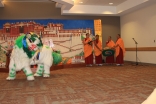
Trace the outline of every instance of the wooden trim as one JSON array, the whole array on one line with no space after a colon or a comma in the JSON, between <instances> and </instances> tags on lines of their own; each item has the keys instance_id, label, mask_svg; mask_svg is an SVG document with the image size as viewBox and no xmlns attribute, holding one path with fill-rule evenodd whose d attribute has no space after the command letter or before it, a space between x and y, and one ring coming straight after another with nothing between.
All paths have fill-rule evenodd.
<instances>
[{"instance_id":1,"label":"wooden trim","mask_svg":"<svg viewBox=\"0 0 156 104\"><path fill-rule=\"evenodd\" d=\"M7 68L0 68L0 72L8 73L9 71L9 69Z\"/></svg>"},{"instance_id":2,"label":"wooden trim","mask_svg":"<svg viewBox=\"0 0 156 104\"><path fill-rule=\"evenodd\" d=\"M156 51L156 47L139 47L138 46L137 51ZM130 48L125 48L126 51L136 51L136 47L132 47Z\"/></svg>"}]
</instances>

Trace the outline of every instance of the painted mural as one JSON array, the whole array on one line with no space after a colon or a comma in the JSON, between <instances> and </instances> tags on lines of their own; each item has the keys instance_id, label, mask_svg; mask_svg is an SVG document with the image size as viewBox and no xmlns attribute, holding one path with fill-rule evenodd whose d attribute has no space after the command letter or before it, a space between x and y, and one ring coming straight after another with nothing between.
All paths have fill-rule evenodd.
<instances>
[{"instance_id":1,"label":"painted mural","mask_svg":"<svg viewBox=\"0 0 156 104\"><path fill-rule=\"evenodd\" d=\"M39 35L41 35L43 44L50 46L53 50L58 51L60 52L63 58L62 62L59 64L70 64L78 62L84 62L83 53L82 37L83 38L84 38L86 33L94 34L94 20L57 20L49 19L47 20L1 20L0 21L0 65L3 66L5 65L6 59L6 55L5 55L7 51L8 50L13 48L15 39L20 35L24 33L27 34L25 33L33 32Z\"/></svg>"}]
</instances>

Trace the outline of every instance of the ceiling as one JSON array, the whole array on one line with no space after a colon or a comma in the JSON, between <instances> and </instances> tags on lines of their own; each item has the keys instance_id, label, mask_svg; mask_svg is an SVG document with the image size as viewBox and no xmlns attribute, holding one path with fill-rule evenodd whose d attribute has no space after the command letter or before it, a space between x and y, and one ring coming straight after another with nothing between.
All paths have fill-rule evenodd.
<instances>
[{"instance_id":1,"label":"ceiling","mask_svg":"<svg viewBox=\"0 0 156 104\"><path fill-rule=\"evenodd\" d=\"M156 0L0 0L0 7L4 7L5 9L5 2L50 2L56 2L56 8L61 8L61 14L64 15L91 15L108 16L120 16L130 12L147 6L152 4L156 3ZM109 4L109 3L113 3L114 4Z\"/></svg>"},{"instance_id":2,"label":"ceiling","mask_svg":"<svg viewBox=\"0 0 156 104\"><path fill-rule=\"evenodd\" d=\"M74 5L94 5L107 6L116 6L126 1L127 0L74 0ZM108 4L110 3L114 3L112 5ZM83 2L83 3L82 4L82 2Z\"/></svg>"}]
</instances>

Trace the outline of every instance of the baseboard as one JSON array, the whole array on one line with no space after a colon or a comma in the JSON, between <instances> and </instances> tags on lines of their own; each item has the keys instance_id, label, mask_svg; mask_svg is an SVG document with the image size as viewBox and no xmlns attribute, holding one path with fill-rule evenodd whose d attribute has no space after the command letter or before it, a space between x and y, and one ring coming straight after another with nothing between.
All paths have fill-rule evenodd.
<instances>
[{"instance_id":1,"label":"baseboard","mask_svg":"<svg viewBox=\"0 0 156 104\"><path fill-rule=\"evenodd\" d=\"M145 65L156 65L156 64L152 63L141 62L137 62L138 64ZM132 64L136 64L136 61L130 61L124 60L124 62Z\"/></svg>"}]
</instances>

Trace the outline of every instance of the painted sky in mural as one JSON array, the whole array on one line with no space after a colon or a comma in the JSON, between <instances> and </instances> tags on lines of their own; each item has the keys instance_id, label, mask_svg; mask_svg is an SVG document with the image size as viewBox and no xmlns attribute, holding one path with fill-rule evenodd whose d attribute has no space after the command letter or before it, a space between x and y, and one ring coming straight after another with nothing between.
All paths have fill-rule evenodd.
<instances>
[{"instance_id":1,"label":"painted sky in mural","mask_svg":"<svg viewBox=\"0 0 156 104\"><path fill-rule=\"evenodd\" d=\"M22 22L26 22L33 21L37 23L40 23L41 25L45 25L45 26L49 23L54 23L55 24L60 23L64 25L64 29L78 29L78 28L82 29L91 28L92 29L92 33L94 33L94 20L70 20L66 19L68 20L62 19L29 19L27 20L0 20L0 29L4 28L3 27L3 23L4 24L8 22L11 23Z\"/></svg>"}]
</instances>

